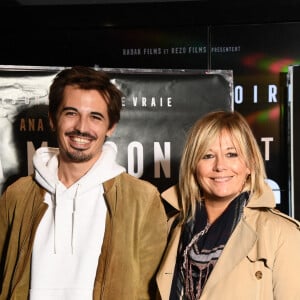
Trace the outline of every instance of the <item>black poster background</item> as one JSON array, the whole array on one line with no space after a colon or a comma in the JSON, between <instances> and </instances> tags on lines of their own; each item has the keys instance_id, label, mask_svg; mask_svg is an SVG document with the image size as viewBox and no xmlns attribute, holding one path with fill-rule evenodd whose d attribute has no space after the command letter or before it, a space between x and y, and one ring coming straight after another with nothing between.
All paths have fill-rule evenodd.
<instances>
[{"instance_id":1,"label":"black poster background","mask_svg":"<svg viewBox=\"0 0 300 300\"><path fill-rule=\"evenodd\" d=\"M291 204L295 199L291 199L290 170L287 153L289 152L288 138L287 101L287 70L289 65L300 62L300 39L294 38L300 34L300 23L279 23L277 24L253 24L223 25L170 28L137 28L133 29L123 28L116 29L109 35L113 45L120 36L120 45L113 47L113 56L106 54L104 49L100 50L101 54L95 63L100 66L116 66L115 61L123 67L152 68L177 68L192 69L196 68L232 70L234 79L234 108L246 117L254 133L264 158L269 182L276 195L277 207L285 213L292 214ZM104 35L107 36L107 30L103 30ZM133 42L133 36L137 38Z\"/></svg>"},{"instance_id":2,"label":"black poster background","mask_svg":"<svg viewBox=\"0 0 300 300\"><path fill-rule=\"evenodd\" d=\"M224 68L229 67L233 69L234 77L234 109L242 113L248 121L256 137L264 158L268 177L274 184L280 198L279 209L292 215L291 205L292 201L290 191L290 169L287 152L289 154L288 135L289 135L287 113L288 108L287 101L287 73L289 65L300 60L300 43L298 39L292 38L298 35L300 24L260 24L256 25L226 26L216 26L211 29L211 68ZM231 51L231 49L238 49L238 51Z\"/></svg>"},{"instance_id":3,"label":"black poster background","mask_svg":"<svg viewBox=\"0 0 300 300\"><path fill-rule=\"evenodd\" d=\"M112 80L124 93L123 104L120 123L110 141L118 147L118 161L133 175L147 180L155 184L161 191L177 182L178 167L181 151L187 131L194 122L204 114L210 111L220 109L233 110L233 81L232 70L213 70L209 71L195 70L170 70L104 69L111 74ZM35 149L41 146L56 146L56 141L50 132L47 119L48 89L54 76L62 68L40 67L35 67L1 66L0 71L0 133L2 142L0 147L1 163L1 190L19 177L32 173L32 164L31 159Z\"/></svg>"},{"instance_id":4,"label":"black poster background","mask_svg":"<svg viewBox=\"0 0 300 300\"><path fill-rule=\"evenodd\" d=\"M300 110L300 65L296 65L289 68L289 113L289 124L291 128L291 132L289 141L291 149L290 154L290 163L292 170L291 178L292 194L294 199L300 199L300 184L299 186L300 178L300 155L299 157L300 149L300 141L299 136L300 120L297 114ZM300 206L299 201L293 201L293 208L296 218L300 220Z\"/></svg>"}]
</instances>

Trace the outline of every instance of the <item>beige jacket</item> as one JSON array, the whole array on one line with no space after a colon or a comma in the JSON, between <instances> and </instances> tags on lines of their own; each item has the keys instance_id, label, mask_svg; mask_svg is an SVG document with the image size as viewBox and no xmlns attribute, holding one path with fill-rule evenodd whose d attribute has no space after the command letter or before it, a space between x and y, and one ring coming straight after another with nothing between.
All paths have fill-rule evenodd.
<instances>
[{"instance_id":1,"label":"beige jacket","mask_svg":"<svg viewBox=\"0 0 300 300\"><path fill-rule=\"evenodd\" d=\"M295 220L281 213L274 209L275 203L273 193L267 186L260 199L254 201L250 200L244 210L244 214L226 245L204 288L200 299L203 300L300 300L300 224ZM171 233L169 242L164 257L157 275L157 281L160 294L162 300L169 299L181 228L177 225ZM178 208L176 189L170 188L162 196L174 206Z\"/></svg>"},{"instance_id":2,"label":"beige jacket","mask_svg":"<svg viewBox=\"0 0 300 300\"><path fill-rule=\"evenodd\" d=\"M167 223L164 208L159 194L156 188L147 182L139 180L123 172L122 174L104 183L105 197L108 209L105 233L94 286L94 300L113 300L126 299L130 300L143 299L151 299L155 291L155 275L164 250L166 245L167 231ZM45 191L29 176L20 179L7 189L0 200L0 300L27 300L30 283L30 271L32 248L36 230L48 206L43 201Z\"/></svg>"}]
</instances>

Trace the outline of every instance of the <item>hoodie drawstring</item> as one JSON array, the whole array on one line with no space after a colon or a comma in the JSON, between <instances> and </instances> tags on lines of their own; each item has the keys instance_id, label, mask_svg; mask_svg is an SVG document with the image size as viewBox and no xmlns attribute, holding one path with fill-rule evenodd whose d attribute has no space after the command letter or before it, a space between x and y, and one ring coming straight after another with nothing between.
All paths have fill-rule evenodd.
<instances>
[{"instance_id":1,"label":"hoodie drawstring","mask_svg":"<svg viewBox=\"0 0 300 300\"><path fill-rule=\"evenodd\" d=\"M74 254L75 248L75 224L76 208L78 193L80 184L77 184L77 185L72 201L73 201L72 206L72 210L71 239L71 246L70 244L71 249L71 253ZM54 254L58 253L57 252L57 185L55 188L55 193L51 195L53 206L53 225L54 243Z\"/></svg>"},{"instance_id":2,"label":"hoodie drawstring","mask_svg":"<svg viewBox=\"0 0 300 300\"><path fill-rule=\"evenodd\" d=\"M57 195L57 187L55 187L55 193L51 195L53 206L53 225L54 229L53 227L54 241L54 254L56 254L56 221L57 201L56 203Z\"/></svg>"},{"instance_id":3,"label":"hoodie drawstring","mask_svg":"<svg viewBox=\"0 0 300 300\"><path fill-rule=\"evenodd\" d=\"M76 203L79 187L79 183L76 188L76 190L73 199L73 203L72 220L72 226L71 247L72 254L74 254L75 246L75 219L76 207Z\"/></svg>"}]
</instances>

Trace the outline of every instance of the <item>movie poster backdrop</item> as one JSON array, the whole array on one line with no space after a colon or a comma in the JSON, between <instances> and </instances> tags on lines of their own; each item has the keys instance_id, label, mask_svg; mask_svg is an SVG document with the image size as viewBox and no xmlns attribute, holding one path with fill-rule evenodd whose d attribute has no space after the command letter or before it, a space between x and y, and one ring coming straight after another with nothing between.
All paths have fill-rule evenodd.
<instances>
[{"instance_id":1,"label":"movie poster backdrop","mask_svg":"<svg viewBox=\"0 0 300 300\"><path fill-rule=\"evenodd\" d=\"M178 69L233 70L234 80L234 110L238 111L247 119L256 138L264 159L269 183L275 193L277 208L286 213L292 215L291 207L292 200L290 193L290 170L286 154L288 150L287 138L288 134L286 112L287 108L286 77L288 65L300 61L300 44L299 39L295 38L300 33L300 23L282 23L280 24L254 24L195 26L175 26L123 28L102 28L98 30L87 29L83 35L73 31L70 49L77 61L83 61L86 57L84 50L87 46L94 49L97 54L94 58L89 55L86 61L102 67L142 68L153 69L157 68L168 69ZM107 48L101 42L94 46L95 35L98 41L107 40ZM83 48L78 50L77 44L81 44ZM93 42L93 47L89 44Z\"/></svg>"},{"instance_id":2,"label":"movie poster backdrop","mask_svg":"<svg viewBox=\"0 0 300 300\"><path fill-rule=\"evenodd\" d=\"M287 154L289 150L288 139L289 133L287 115L287 70L289 65L300 62L300 40L296 38L300 31L300 23L282 23L278 24L249 24L184 27L141 28L118 28L110 33L109 51L113 51L114 55L105 54L105 49L100 50L101 54L97 60L97 65L115 66L116 62L123 67L152 68L158 67L169 68L228 70L232 70L234 77L234 109L242 114L248 121L257 141L264 159L269 183L275 194L277 208L288 214L293 215L292 206L297 199L291 198L290 167ZM117 39L119 44L114 44ZM104 29L105 33L109 29Z\"/></svg>"},{"instance_id":3,"label":"movie poster backdrop","mask_svg":"<svg viewBox=\"0 0 300 300\"><path fill-rule=\"evenodd\" d=\"M112 82L121 89L123 93L121 119L113 136L109 141L115 144L118 150L118 162L124 166L131 175L150 181L161 191L177 182L178 168L182 148L186 134L193 123L207 112L219 109L228 110L233 110L233 75L231 70L172 70L128 69L103 69L111 74ZM25 176L33 172L32 155L37 148L43 146L57 147L56 140L49 129L48 120L48 92L50 84L55 76L64 67L0 66L0 133L1 137L0 150L0 165L1 191L14 181L21 176Z\"/></svg>"}]
</instances>

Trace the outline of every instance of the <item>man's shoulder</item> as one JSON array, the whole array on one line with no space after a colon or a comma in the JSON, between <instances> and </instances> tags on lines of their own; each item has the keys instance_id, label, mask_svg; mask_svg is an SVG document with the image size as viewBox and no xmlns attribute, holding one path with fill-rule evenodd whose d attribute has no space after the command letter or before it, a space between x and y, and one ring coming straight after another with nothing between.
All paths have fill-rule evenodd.
<instances>
[{"instance_id":1,"label":"man's shoulder","mask_svg":"<svg viewBox=\"0 0 300 300\"><path fill-rule=\"evenodd\" d=\"M138 190L145 191L153 191L158 192L157 188L153 184L148 181L135 177L125 172L124 172L119 175L111 179L104 183L104 184L109 190L112 186L116 185L117 186L121 186L122 188Z\"/></svg>"},{"instance_id":2,"label":"man's shoulder","mask_svg":"<svg viewBox=\"0 0 300 300\"><path fill-rule=\"evenodd\" d=\"M119 175L119 176L121 179L122 180L132 182L136 184L147 185L154 187L154 185L148 181L144 180L145 179L138 178L125 172L124 172Z\"/></svg>"},{"instance_id":3,"label":"man's shoulder","mask_svg":"<svg viewBox=\"0 0 300 300\"><path fill-rule=\"evenodd\" d=\"M34 188L39 188L39 186L36 182L33 177L33 175L29 175L27 176L21 177L7 187L5 191L6 194L17 193L23 194L27 192L28 190L32 190Z\"/></svg>"}]
</instances>

